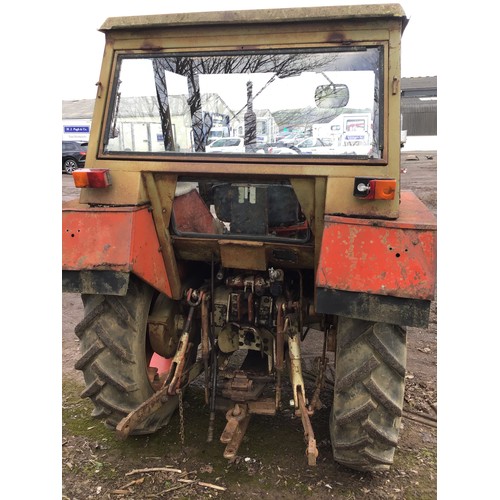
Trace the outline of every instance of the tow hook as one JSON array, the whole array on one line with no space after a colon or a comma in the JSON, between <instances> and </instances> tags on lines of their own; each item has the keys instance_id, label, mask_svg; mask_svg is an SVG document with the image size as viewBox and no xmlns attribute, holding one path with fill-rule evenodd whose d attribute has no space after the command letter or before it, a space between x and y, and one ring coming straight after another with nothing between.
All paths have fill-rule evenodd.
<instances>
[{"instance_id":1,"label":"tow hook","mask_svg":"<svg viewBox=\"0 0 500 500\"><path fill-rule=\"evenodd\" d=\"M235 457L246 431L251 415L248 411L248 406L245 404L235 404L235 406L227 411L226 415L227 423L220 439L221 442L227 444L223 455L225 459L231 459Z\"/></svg>"}]
</instances>

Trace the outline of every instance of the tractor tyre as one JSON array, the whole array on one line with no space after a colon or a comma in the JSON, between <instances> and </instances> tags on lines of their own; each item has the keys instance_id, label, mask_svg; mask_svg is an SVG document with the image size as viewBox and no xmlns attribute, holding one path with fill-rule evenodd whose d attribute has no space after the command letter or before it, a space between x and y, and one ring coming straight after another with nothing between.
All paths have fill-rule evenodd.
<instances>
[{"instance_id":1,"label":"tractor tyre","mask_svg":"<svg viewBox=\"0 0 500 500\"><path fill-rule=\"evenodd\" d=\"M335 379L334 396L330 420L330 431L334 460L352 469L363 471L375 471L388 470L393 462L394 454L398 441L402 415L407 351L406 342L406 331L400 326L383 323L376 323L349 318L339 317L337 333L337 346L335 364Z\"/></svg>"},{"instance_id":2,"label":"tractor tyre","mask_svg":"<svg viewBox=\"0 0 500 500\"><path fill-rule=\"evenodd\" d=\"M131 275L126 296L104 295L81 295L84 306L84 318L74 329L80 340L80 350L81 356L74 367L83 372L86 387L80 396L90 398L95 406L92 415L103 419L108 427L115 428L122 419L146 400L155 392L148 374L148 368L152 353L147 336L147 322L155 293L152 287ZM162 407L142 422L131 434L150 434L167 424L178 406L178 396L172 396Z\"/></svg>"}]
</instances>

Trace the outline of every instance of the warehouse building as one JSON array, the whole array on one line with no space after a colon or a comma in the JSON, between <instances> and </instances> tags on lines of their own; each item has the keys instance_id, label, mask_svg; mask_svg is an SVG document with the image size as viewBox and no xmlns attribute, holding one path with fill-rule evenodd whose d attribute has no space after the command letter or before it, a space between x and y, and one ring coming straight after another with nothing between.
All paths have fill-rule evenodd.
<instances>
[{"instance_id":1,"label":"warehouse building","mask_svg":"<svg viewBox=\"0 0 500 500\"><path fill-rule=\"evenodd\" d=\"M405 150L437 150L437 76L429 77L402 78L401 87L401 101L402 129L407 131L407 141L405 145Z\"/></svg>"}]
</instances>

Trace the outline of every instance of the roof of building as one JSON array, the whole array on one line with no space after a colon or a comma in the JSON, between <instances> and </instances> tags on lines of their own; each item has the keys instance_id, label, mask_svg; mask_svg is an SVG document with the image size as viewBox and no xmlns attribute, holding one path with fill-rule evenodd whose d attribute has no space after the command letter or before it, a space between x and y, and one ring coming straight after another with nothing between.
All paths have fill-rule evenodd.
<instances>
[{"instance_id":1,"label":"roof of building","mask_svg":"<svg viewBox=\"0 0 500 500\"><path fill-rule=\"evenodd\" d=\"M437 76L426 76L424 77L406 77L401 79L401 83L402 97L437 97Z\"/></svg>"},{"instance_id":2,"label":"roof of building","mask_svg":"<svg viewBox=\"0 0 500 500\"><path fill-rule=\"evenodd\" d=\"M62 119L91 119L93 114L95 99L83 99L81 100L62 100Z\"/></svg>"}]
</instances>

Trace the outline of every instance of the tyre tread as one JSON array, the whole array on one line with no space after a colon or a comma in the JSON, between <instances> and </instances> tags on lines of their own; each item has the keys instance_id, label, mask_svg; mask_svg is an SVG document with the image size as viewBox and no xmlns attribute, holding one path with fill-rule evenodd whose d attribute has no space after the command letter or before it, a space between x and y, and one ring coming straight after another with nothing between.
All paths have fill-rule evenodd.
<instances>
[{"instance_id":1,"label":"tyre tread","mask_svg":"<svg viewBox=\"0 0 500 500\"><path fill-rule=\"evenodd\" d=\"M381 363L373 356L372 356L367 360L360 366L356 368L345 376L336 382L336 387L338 391L343 391L355 384L357 382L361 382L369 377L375 368L377 368Z\"/></svg>"},{"instance_id":2,"label":"tyre tread","mask_svg":"<svg viewBox=\"0 0 500 500\"><path fill-rule=\"evenodd\" d=\"M386 411L394 417L398 417L402 415L402 409L398 403L398 402L391 398L391 395L386 391L374 380L374 375L372 377L364 381L363 384L372 397L376 400L379 405L383 406Z\"/></svg>"},{"instance_id":3,"label":"tyre tread","mask_svg":"<svg viewBox=\"0 0 500 500\"><path fill-rule=\"evenodd\" d=\"M76 370L84 370L87 365L93 362L96 357L105 347L103 343L98 339L90 345L90 348L85 351L76 362L74 366Z\"/></svg>"},{"instance_id":4,"label":"tyre tread","mask_svg":"<svg viewBox=\"0 0 500 500\"><path fill-rule=\"evenodd\" d=\"M146 283L131 274L127 295L121 296L82 294L84 305L84 318L75 326L75 332L80 340L80 356L74 366L83 372L86 386L81 394L82 398L90 398L94 405L93 416L105 419L106 425L115 427L121 419L150 397L154 392L147 375L146 347L146 324L154 294L153 289ZM149 434L161 427L167 425L176 407L173 401L170 405L165 405L146 419L131 434Z\"/></svg>"},{"instance_id":5,"label":"tyre tread","mask_svg":"<svg viewBox=\"0 0 500 500\"><path fill-rule=\"evenodd\" d=\"M403 328L395 325L373 323L349 318L339 318L337 339L336 376L334 391L334 402L330 419L330 431L334 457L336 461L351 468L366 471L386 470L392 463L398 440L403 405L406 356L406 334Z\"/></svg>"}]
</instances>

